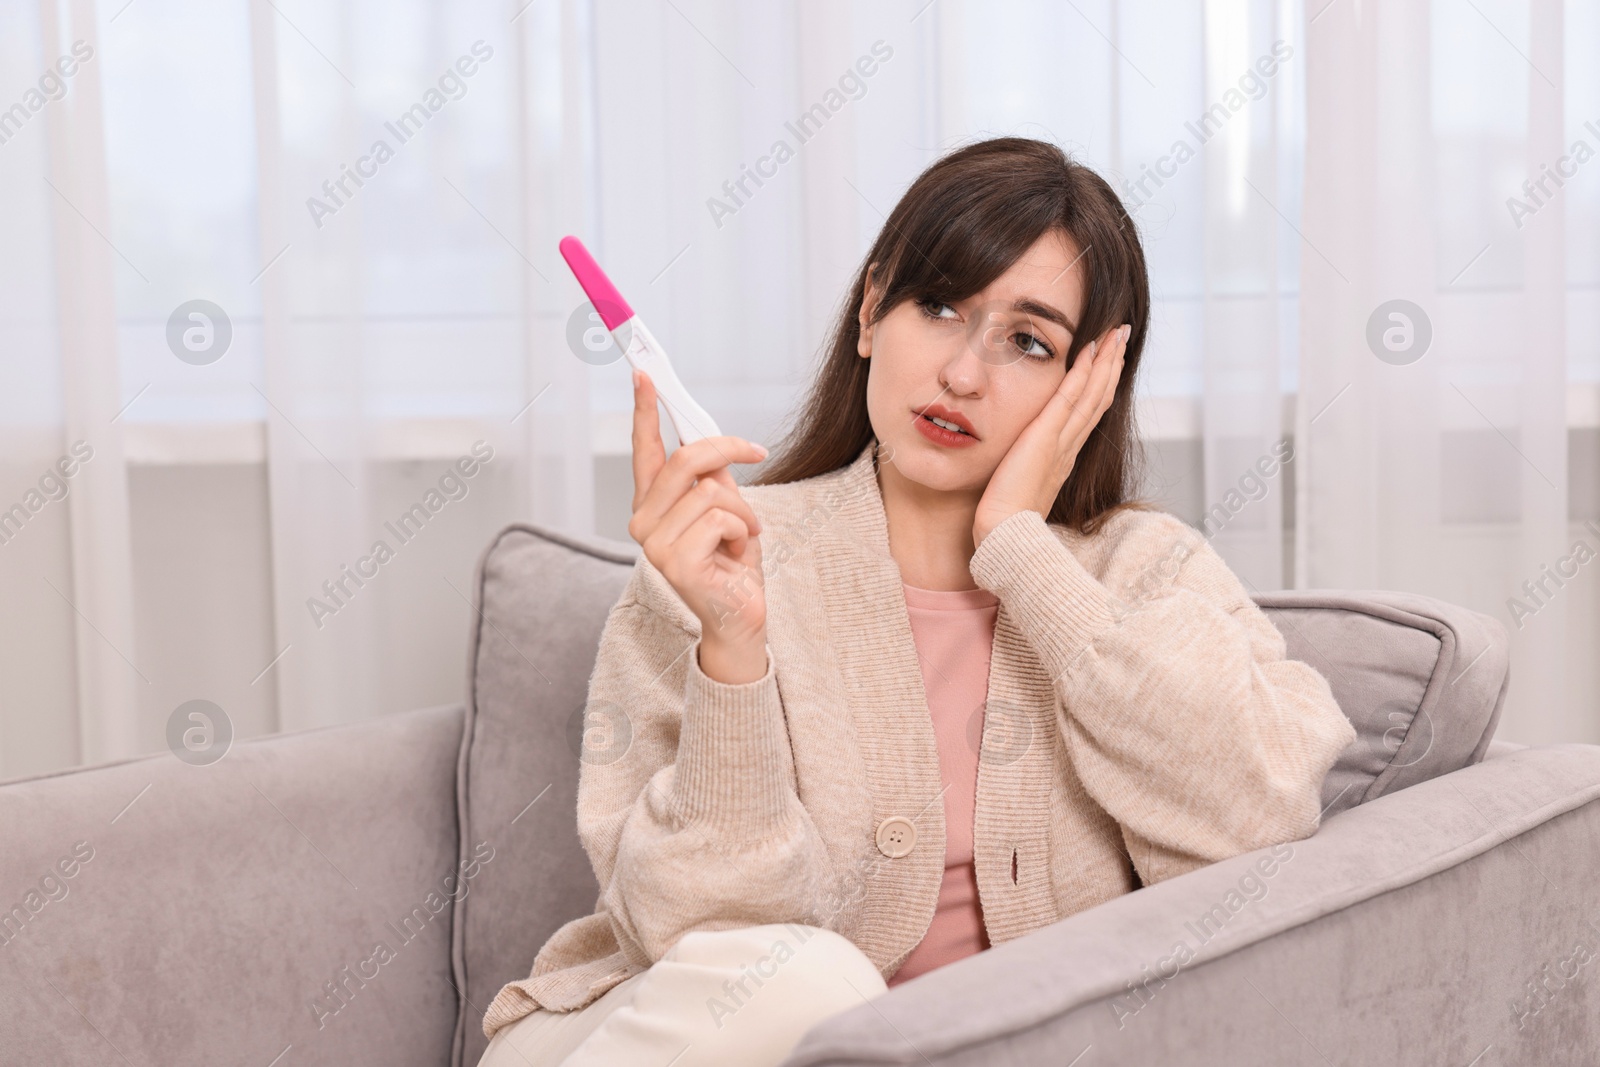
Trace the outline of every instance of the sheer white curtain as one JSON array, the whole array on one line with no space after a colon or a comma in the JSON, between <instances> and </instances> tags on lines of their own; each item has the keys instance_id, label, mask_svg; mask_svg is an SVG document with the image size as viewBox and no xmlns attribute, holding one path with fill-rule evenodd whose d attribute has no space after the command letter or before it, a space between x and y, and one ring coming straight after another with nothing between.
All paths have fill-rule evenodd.
<instances>
[{"instance_id":1,"label":"sheer white curtain","mask_svg":"<svg viewBox=\"0 0 1600 1067\"><path fill-rule=\"evenodd\" d=\"M589 11L571 0L508 9L504 3L252 3L250 9L260 201L263 379L257 386L266 428L279 726L286 729L354 719L428 699L391 683L413 656L433 661L442 620L463 629L469 615L471 557L440 558L435 522L484 542L497 524L518 517L584 533L594 524L587 367L566 349L564 305L553 249L562 232L586 228L591 129ZM396 484L408 480L397 459L419 477L408 496Z\"/></svg>"},{"instance_id":2,"label":"sheer white curtain","mask_svg":"<svg viewBox=\"0 0 1600 1067\"><path fill-rule=\"evenodd\" d=\"M1578 169L1600 146L1591 122L1600 112L1590 58L1599 42L1595 4L1497 2L1472 5L1401 0L1380 5L1335 4L1309 27L1302 311L1304 350L1297 428L1300 449L1298 585L1409 589L1468 605L1496 617L1512 632L1512 683L1500 735L1531 742L1600 739L1600 715L1593 669L1600 581L1585 560L1600 549L1600 529L1580 522L1569 501L1569 440L1589 441L1595 380L1597 176ZM1399 348L1385 360L1367 340L1377 319ZM1570 482L1592 507L1593 486ZM1592 456L1574 468L1596 477ZM1545 179L1556 166L1573 181Z\"/></svg>"},{"instance_id":3,"label":"sheer white curtain","mask_svg":"<svg viewBox=\"0 0 1600 1067\"><path fill-rule=\"evenodd\" d=\"M0 778L162 749L174 710L194 698L215 702L238 737L341 722L462 698L472 564L495 530L512 520L625 537L629 391L624 366L584 346L588 310L554 248L564 232L584 236L727 431L770 442L808 383L848 277L900 193L940 153L980 137L1016 133L1056 141L1109 178L1140 224L1151 266L1155 323L1138 397L1153 495L1200 527L1251 587L1410 588L1495 614L1515 633L1515 682L1503 734L1521 740L1600 737L1600 683L1588 652L1600 633L1600 566L1582 568L1517 627L1506 602L1569 552L1600 503L1593 456L1600 420L1599 165L1583 167L1516 228L1504 202L1600 120L1596 74L1578 59L1597 42L1597 3L1401 1L1210 0L1182 7L1151 0L736 4L711 0L340 1L44 0L0 9L0 109L21 102L0 143L0 281L0 508L23 507L0 546ZM1398 298L1426 309L1433 340L1422 359L1382 361L1366 341L1372 312ZM229 348L209 360L219 323L187 316L213 304L227 318ZM56 81L49 74L80 40L93 52ZM94 456L50 476L80 439Z\"/></svg>"},{"instance_id":4,"label":"sheer white curtain","mask_svg":"<svg viewBox=\"0 0 1600 1067\"><path fill-rule=\"evenodd\" d=\"M519 518L590 533L595 515L588 366L572 356L564 335L571 297L557 282L556 239L592 227L593 47L587 3L311 3L46 0L3 8L4 98L21 121L0 122L0 184L11 198L4 226L3 507L22 504L0 544L0 582L8 607L0 648L0 777L161 750L179 705L208 699L236 737L337 723L461 698L474 561L495 530ZM34 490L78 440L92 449L53 502ZM77 43L85 56L68 77L49 74Z\"/></svg>"},{"instance_id":5,"label":"sheer white curtain","mask_svg":"<svg viewBox=\"0 0 1600 1067\"><path fill-rule=\"evenodd\" d=\"M151 684L130 659L133 637L128 499L116 420L121 403L117 378L115 289L121 272L138 273L97 230L109 213L101 100L103 62L89 4L0 7L6 111L0 119L0 184L9 206L0 216L4 249L0 345L5 384L0 390L0 454L3 458L0 585L5 604L0 641L0 768L30 771L125 753L138 746L137 689Z\"/></svg>"}]
</instances>

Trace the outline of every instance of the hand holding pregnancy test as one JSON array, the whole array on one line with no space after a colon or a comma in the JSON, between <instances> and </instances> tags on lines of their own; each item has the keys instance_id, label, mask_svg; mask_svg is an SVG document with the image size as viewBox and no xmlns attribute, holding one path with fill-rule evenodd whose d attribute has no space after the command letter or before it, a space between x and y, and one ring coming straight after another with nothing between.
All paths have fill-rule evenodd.
<instances>
[{"instance_id":1,"label":"hand holding pregnancy test","mask_svg":"<svg viewBox=\"0 0 1600 1067\"><path fill-rule=\"evenodd\" d=\"M758 462L767 456L766 448L738 437L720 435L710 417L686 393L659 346L576 238L566 237L560 249L596 309L633 366L634 403L632 444L635 493L628 532L702 624L699 665L708 678L731 685L761 680L767 670L764 591L762 587L760 523L729 472L729 464ZM664 402L678 432L680 446L667 458L660 430L658 399Z\"/></svg>"}]
</instances>

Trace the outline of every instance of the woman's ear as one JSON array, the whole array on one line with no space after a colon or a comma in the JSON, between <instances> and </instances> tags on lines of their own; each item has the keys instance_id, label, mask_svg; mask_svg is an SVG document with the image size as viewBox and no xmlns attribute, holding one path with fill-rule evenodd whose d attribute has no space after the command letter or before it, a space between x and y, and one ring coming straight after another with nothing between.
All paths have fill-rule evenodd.
<instances>
[{"instance_id":1,"label":"woman's ear","mask_svg":"<svg viewBox=\"0 0 1600 1067\"><path fill-rule=\"evenodd\" d=\"M877 269L877 263L873 263L868 266L861 306L858 315L858 353L861 358L871 358L872 329L870 323L880 297L880 293L873 279Z\"/></svg>"}]
</instances>

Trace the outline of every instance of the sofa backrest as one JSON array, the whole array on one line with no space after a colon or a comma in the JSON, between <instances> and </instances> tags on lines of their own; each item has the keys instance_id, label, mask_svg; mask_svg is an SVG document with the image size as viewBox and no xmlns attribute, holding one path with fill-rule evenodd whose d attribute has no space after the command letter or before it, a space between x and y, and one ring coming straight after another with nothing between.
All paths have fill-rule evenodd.
<instances>
[{"instance_id":1,"label":"sofa backrest","mask_svg":"<svg viewBox=\"0 0 1600 1067\"><path fill-rule=\"evenodd\" d=\"M474 1065L487 1043L481 1033L482 1012L504 983L527 977L538 950L559 925L592 912L600 891L576 834L575 809L587 686L605 619L626 584L640 550L631 543L579 539L520 523L501 531L480 559L469 661L469 699L457 780L462 849L487 839L497 852L470 895L459 904L452 951L457 983L463 998L453 1064ZM1294 591L1259 595L1256 600L1284 636L1289 657L1310 663L1322 673L1359 734L1328 775L1324 787L1325 816L1483 759L1503 702L1508 678L1508 637L1502 625L1485 615L1428 597L1388 592Z\"/></svg>"}]
</instances>

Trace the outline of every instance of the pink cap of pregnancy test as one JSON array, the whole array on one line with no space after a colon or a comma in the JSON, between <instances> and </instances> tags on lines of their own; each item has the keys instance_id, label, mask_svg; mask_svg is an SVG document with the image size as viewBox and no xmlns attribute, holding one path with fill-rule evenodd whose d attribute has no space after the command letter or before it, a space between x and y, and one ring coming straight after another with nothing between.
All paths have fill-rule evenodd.
<instances>
[{"instance_id":1,"label":"pink cap of pregnancy test","mask_svg":"<svg viewBox=\"0 0 1600 1067\"><path fill-rule=\"evenodd\" d=\"M570 235L560 239L559 249L579 283L595 308L608 330L613 330L634 316L633 311L579 239Z\"/></svg>"}]
</instances>

